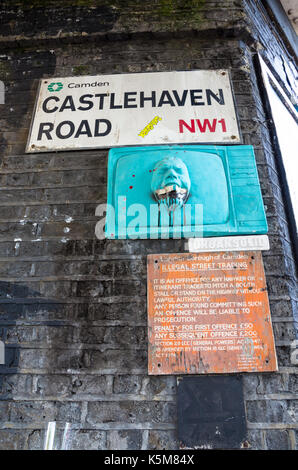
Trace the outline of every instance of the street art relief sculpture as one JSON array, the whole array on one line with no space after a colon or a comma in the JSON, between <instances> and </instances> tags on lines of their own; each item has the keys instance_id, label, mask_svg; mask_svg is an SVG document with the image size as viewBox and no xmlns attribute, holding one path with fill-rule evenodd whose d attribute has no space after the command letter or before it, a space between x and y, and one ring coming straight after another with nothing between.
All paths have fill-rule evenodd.
<instances>
[{"instance_id":1,"label":"street art relief sculpture","mask_svg":"<svg viewBox=\"0 0 298 470\"><path fill-rule=\"evenodd\" d=\"M188 199L190 191L191 183L187 167L181 159L177 157L168 157L164 158L157 163L154 170L151 183L151 190L159 206L162 205L166 208L172 222L174 215L174 211L177 209L181 209Z\"/></svg>"},{"instance_id":2,"label":"street art relief sculpture","mask_svg":"<svg viewBox=\"0 0 298 470\"><path fill-rule=\"evenodd\" d=\"M105 224L100 220L97 225L97 238L100 227L105 228L103 236L107 238L180 238L259 234L267 233L267 225L253 149L251 146L178 145L167 146L153 146L114 148L109 151L108 172L108 193L106 208L97 208L97 216L107 213Z\"/></svg>"}]
</instances>

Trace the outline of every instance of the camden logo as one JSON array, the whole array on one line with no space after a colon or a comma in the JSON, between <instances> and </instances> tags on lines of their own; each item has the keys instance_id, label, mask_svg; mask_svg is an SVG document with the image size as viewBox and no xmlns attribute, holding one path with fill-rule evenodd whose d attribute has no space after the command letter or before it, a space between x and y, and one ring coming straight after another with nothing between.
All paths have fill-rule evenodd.
<instances>
[{"instance_id":1,"label":"camden logo","mask_svg":"<svg viewBox=\"0 0 298 470\"><path fill-rule=\"evenodd\" d=\"M63 84L60 82L51 82L48 86L48 91L53 92L58 92L63 88Z\"/></svg>"}]
</instances>

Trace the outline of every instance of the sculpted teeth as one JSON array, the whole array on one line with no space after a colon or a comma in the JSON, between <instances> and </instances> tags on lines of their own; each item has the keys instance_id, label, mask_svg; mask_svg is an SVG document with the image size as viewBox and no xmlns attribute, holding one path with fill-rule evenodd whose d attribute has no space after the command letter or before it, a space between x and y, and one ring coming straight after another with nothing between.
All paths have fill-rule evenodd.
<instances>
[{"instance_id":1,"label":"sculpted teeth","mask_svg":"<svg viewBox=\"0 0 298 470\"><path fill-rule=\"evenodd\" d=\"M174 185L170 185L172 186L165 186L164 188L156 190L155 193L158 196L160 196L168 193L174 191L178 194L184 194L188 191L186 189L180 188L181 187Z\"/></svg>"}]
</instances>

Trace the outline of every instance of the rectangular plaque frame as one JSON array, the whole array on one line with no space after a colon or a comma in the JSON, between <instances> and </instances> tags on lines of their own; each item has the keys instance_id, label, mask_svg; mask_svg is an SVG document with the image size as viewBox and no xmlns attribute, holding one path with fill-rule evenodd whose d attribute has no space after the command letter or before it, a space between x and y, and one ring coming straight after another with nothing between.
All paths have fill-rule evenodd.
<instances>
[{"instance_id":1,"label":"rectangular plaque frame","mask_svg":"<svg viewBox=\"0 0 298 470\"><path fill-rule=\"evenodd\" d=\"M277 371L277 364L266 283L261 251L243 252L191 253L155 255L148 255L148 331L149 357L148 370L149 374L194 374Z\"/></svg>"}]
</instances>

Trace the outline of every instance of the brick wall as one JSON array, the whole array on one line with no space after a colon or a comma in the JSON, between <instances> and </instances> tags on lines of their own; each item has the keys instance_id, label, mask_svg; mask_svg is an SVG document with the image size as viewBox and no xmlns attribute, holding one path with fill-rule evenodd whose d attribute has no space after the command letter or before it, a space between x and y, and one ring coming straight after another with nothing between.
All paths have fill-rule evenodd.
<instances>
[{"instance_id":1,"label":"brick wall","mask_svg":"<svg viewBox=\"0 0 298 470\"><path fill-rule=\"evenodd\" d=\"M230 69L244 143L254 146L269 227L271 250L263 254L279 365L278 373L243 374L244 391L248 431L247 444L252 449L292 449L296 447L295 392L295 367L290 363L291 344L295 337L293 316L297 308L294 265L275 157L252 58L260 48L267 57L283 55L283 45L272 33L265 16L259 16L259 2L223 1L154 2L144 8L139 2L115 2L113 7L102 1L85 2L65 0L63 8L51 0L45 6L38 0L25 3L20 1L2 2L0 11L3 24L1 41L0 78L6 85L5 105L1 105L0 128L1 165L0 210L0 338L6 343L6 366L0 366L0 449L42 449L45 425L56 419L60 434L66 422L72 423L73 449L178 449L176 430L176 379L171 376L148 377L147 371L146 254L184 251L184 240L97 240L95 236L95 207L106 200L107 150L75 151L29 155L24 153L39 80L47 77L81 75L226 68ZM286 59L292 71L291 56Z\"/></svg>"}]
</instances>

